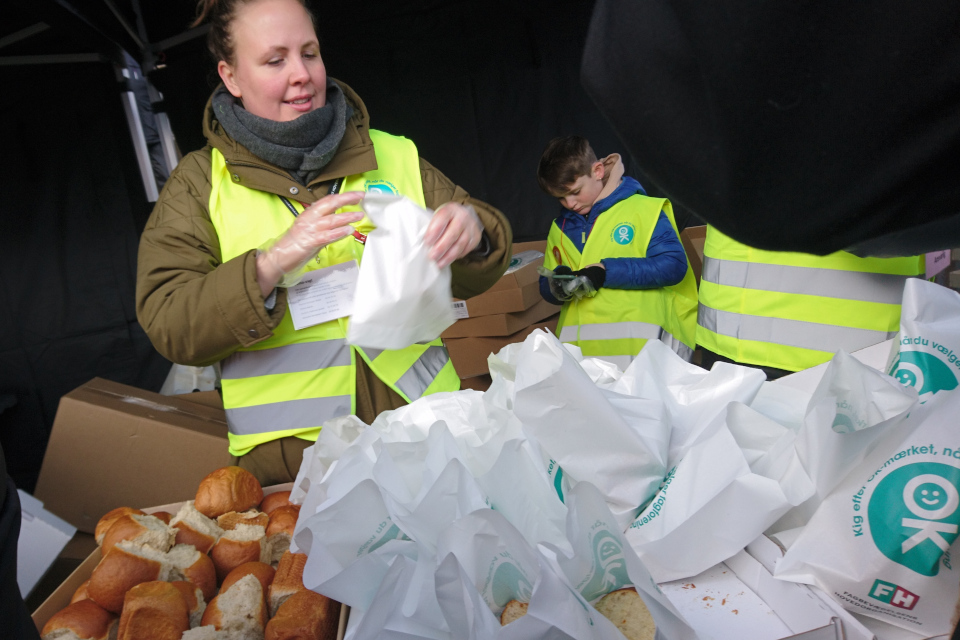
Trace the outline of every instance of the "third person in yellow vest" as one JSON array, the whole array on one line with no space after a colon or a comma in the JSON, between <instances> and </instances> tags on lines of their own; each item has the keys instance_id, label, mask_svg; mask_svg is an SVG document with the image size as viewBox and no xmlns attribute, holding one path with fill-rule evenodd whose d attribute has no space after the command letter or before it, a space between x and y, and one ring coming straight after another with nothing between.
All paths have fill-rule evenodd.
<instances>
[{"instance_id":1,"label":"third person in yellow vest","mask_svg":"<svg viewBox=\"0 0 960 640\"><path fill-rule=\"evenodd\" d=\"M538 182L545 192L558 199L565 211L553 221L548 237L544 267L554 272L540 280L541 295L548 301L562 305L557 332L561 341L579 346L585 356L598 357L625 368L649 339L661 340L689 362L695 345L697 297L695 278L681 243L669 200L648 197L639 182L624 175L624 166L617 153L599 160L587 140L576 135L553 139L543 153L538 168ZM585 284L587 291L570 290L570 285Z\"/></svg>"},{"instance_id":2,"label":"third person in yellow vest","mask_svg":"<svg viewBox=\"0 0 960 640\"><path fill-rule=\"evenodd\" d=\"M864 258L842 251L823 256L800 253L767 251L745 246L708 225L705 243L696 340L703 350L702 366L709 369L717 360L759 367L772 379L826 362L839 350L852 352L891 339L899 329L902 293L906 279L924 275L923 256L887 258Z\"/></svg>"}]
</instances>

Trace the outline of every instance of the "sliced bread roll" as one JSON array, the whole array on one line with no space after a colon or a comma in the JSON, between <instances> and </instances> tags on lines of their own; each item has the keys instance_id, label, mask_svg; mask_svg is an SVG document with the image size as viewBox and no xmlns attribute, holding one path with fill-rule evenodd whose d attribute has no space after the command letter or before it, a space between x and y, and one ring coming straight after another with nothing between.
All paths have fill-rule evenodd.
<instances>
[{"instance_id":1,"label":"sliced bread roll","mask_svg":"<svg viewBox=\"0 0 960 640\"><path fill-rule=\"evenodd\" d=\"M228 589L223 591L209 603L201 621L202 626L213 625L216 630L229 632L231 640L262 640L267 619L267 613L261 583L254 575L248 574L236 582Z\"/></svg>"},{"instance_id":2,"label":"sliced bread roll","mask_svg":"<svg viewBox=\"0 0 960 640\"><path fill-rule=\"evenodd\" d=\"M217 591L217 577L213 562L208 555L200 552L194 547L189 545L175 545L166 555L166 559L169 564L169 569L166 579L171 581L182 580L190 582L200 589L206 602L210 601L215 595Z\"/></svg>"},{"instance_id":3,"label":"sliced bread roll","mask_svg":"<svg viewBox=\"0 0 960 640\"><path fill-rule=\"evenodd\" d=\"M73 640L78 639L107 640L116 634L117 616L101 607L91 600L83 600L71 604L53 615L42 628L41 633L43 640Z\"/></svg>"},{"instance_id":4,"label":"sliced bread roll","mask_svg":"<svg viewBox=\"0 0 960 640\"><path fill-rule=\"evenodd\" d=\"M656 625L647 607L635 589L631 587L617 590L603 596L595 606L597 610L614 624L628 640L653 640L656 634Z\"/></svg>"},{"instance_id":5,"label":"sliced bread roll","mask_svg":"<svg viewBox=\"0 0 960 640\"><path fill-rule=\"evenodd\" d=\"M199 484L195 502L196 509L211 519L231 511L241 512L258 506L263 498L263 492L260 483L252 473L236 466L229 466L214 471L206 476Z\"/></svg>"},{"instance_id":6,"label":"sliced bread roll","mask_svg":"<svg viewBox=\"0 0 960 640\"><path fill-rule=\"evenodd\" d=\"M191 628L198 627L206 607L206 603L201 590L191 582L178 580L170 583L180 591L188 610L189 622Z\"/></svg>"},{"instance_id":7,"label":"sliced bread roll","mask_svg":"<svg viewBox=\"0 0 960 640\"><path fill-rule=\"evenodd\" d=\"M267 543L270 553L270 563L277 563L287 550L288 551L299 515L300 507L296 505L284 505L276 508L269 517L269 522L266 529Z\"/></svg>"},{"instance_id":8,"label":"sliced bread roll","mask_svg":"<svg viewBox=\"0 0 960 640\"><path fill-rule=\"evenodd\" d=\"M281 558L273 581L268 591L269 610L271 617L275 615L280 605L293 594L305 588L302 579L304 569L307 558L307 554L287 552Z\"/></svg>"},{"instance_id":9,"label":"sliced bread roll","mask_svg":"<svg viewBox=\"0 0 960 640\"><path fill-rule=\"evenodd\" d=\"M170 521L171 526L176 527L176 544L186 544L194 546L203 553L208 553L223 533L223 531L214 520L202 514L196 509L193 501L186 501Z\"/></svg>"},{"instance_id":10,"label":"sliced bread roll","mask_svg":"<svg viewBox=\"0 0 960 640\"><path fill-rule=\"evenodd\" d=\"M285 505L290 504L289 499L291 492L289 491L280 491L266 495L261 502L259 508L259 510L270 515L275 508Z\"/></svg>"},{"instance_id":11,"label":"sliced bread roll","mask_svg":"<svg viewBox=\"0 0 960 640\"><path fill-rule=\"evenodd\" d=\"M261 526L239 524L233 529L224 533L210 551L210 556L216 570L217 579L222 581L230 571L242 564L249 562L262 562L269 563L270 555L266 543L265 528Z\"/></svg>"},{"instance_id":12,"label":"sliced bread roll","mask_svg":"<svg viewBox=\"0 0 960 640\"><path fill-rule=\"evenodd\" d=\"M221 592L227 590L242 578L247 575L253 575L260 581L265 597L268 593L268 590L275 577L276 571L272 566L262 562L257 561L242 564L232 570L223 580L220 587Z\"/></svg>"},{"instance_id":13,"label":"sliced bread roll","mask_svg":"<svg viewBox=\"0 0 960 640\"><path fill-rule=\"evenodd\" d=\"M122 541L113 547L93 570L87 589L88 596L106 610L117 614L121 613L126 592L133 587L141 583L165 579L164 553L147 547L126 541Z\"/></svg>"},{"instance_id":14,"label":"sliced bread roll","mask_svg":"<svg viewBox=\"0 0 960 640\"><path fill-rule=\"evenodd\" d=\"M180 640L184 632L189 629L189 618L187 606L179 589L169 582L157 581L139 584L129 590L126 594L118 632L118 640Z\"/></svg>"},{"instance_id":15,"label":"sliced bread roll","mask_svg":"<svg viewBox=\"0 0 960 640\"><path fill-rule=\"evenodd\" d=\"M528 607L528 603L524 603L516 600L510 600L506 605L500 617L500 622L502 626L506 625L527 614Z\"/></svg>"},{"instance_id":16,"label":"sliced bread roll","mask_svg":"<svg viewBox=\"0 0 960 640\"><path fill-rule=\"evenodd\" d=\"M153 515L126 514L117 518L106 532L101 543L102 552L106 553L120 541L127 540L154 548L160 551L166 552L173 546L176 536L175 529Z\"/></svg>"},{"instance_id":17,"label":"sliced bread roll","mask_svg":"<svg viewBox=\"0 0 960 640\"><path fill-rule=\"evenodd\" d=\"M104 536L116 519L122 516L131 514L144 515L144 511L129 507L119 507L108 512L101 517L95 528L95 540L98 545L101 544Z\"/></svg>"},{"instance_id":18,"label":"sliced bread roll","mask_svg":"<svg viewBox=\"0 0 960 640\"><path fill-rule=\"evenodd\" d=\"M241 512L232 511L221 515L217 519L217 523L220 528L224 530L233 530L239 524L256 525L266 528L269 521L269 515L254 509Z\"/></svg>"},{"instance_id":19,"label":"sliced bread roll","mask_svg":"<svg viewBox=\"0 0 960 640\"><path fill-rule=\"evenodd\" d=\"M157 511L150 514L157 518L166 524L170 524L172 518L172 514L166 511Z\"/></svg>"},{"instance_id":20,"label":"sliced bread roll","mask_svg":"<svg viewBox=\"0 0 960 640\"><path fill-rule=\"evenodd\" d=\"M181 640L233 640L233 636L226 631L218 630L212 625L195 627L184 633Z\"/></svg>"},{"instance_id":21,"label":"sliced bread roll","mask_svg":"<svg viewBox=\"0 0 960 640\"><path fill-rule=\"evenodd\" d=\"M265 640L334 640L337 636L340 611L340 603L309 590L304 589L290 596L279 608L275 616L267 623L265 631Z\"/></svg>"},{"instance_id":22,"label":"sliced bread roll","mask_svg":"<svg viewBox=\"0 0 960 640\"><path fill-rule=\"evenodd\" d=\"M89 595L87 593L87 588L89 584L90 580L88 579L77 588L71 598L70 604L83 600L89 599Z\"/></svg>"}]
</instances>

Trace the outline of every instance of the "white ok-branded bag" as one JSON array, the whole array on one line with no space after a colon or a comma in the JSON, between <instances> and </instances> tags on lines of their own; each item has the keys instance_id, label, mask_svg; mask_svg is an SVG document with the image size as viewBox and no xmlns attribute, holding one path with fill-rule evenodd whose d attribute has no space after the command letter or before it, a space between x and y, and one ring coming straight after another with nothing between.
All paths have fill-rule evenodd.
<instances>
[{"instance_id":1,"label":"white ok-branded bag","mask_svg":"<svg viewBox=\"0 0 960 640\"><path fill-rule=\"evenodd\" d=\"M956 389L960 384L960 293L939 285L911 277L907 282L904 289L899 338L899 352L887 371L905 385L915 387L922 403L938 392Z\"/></svg>"},{"instance_id":2,"label":"white ok-branded bag","mask_svg":"<svg viewBox=\"0 0 960 640\"><path fill-rule=\"evenodd\" d=\"M960 579L958 532L960 525L960 433L957 429L957 417L960 413L960 392L938 393L887 434L873 452L825 499L775 570L776 578L818 585L848 609L928 637L950 633L956 624Z\"/></svg>"},{"instance_id":3,"label":"white ok-branded bag","mask_svg":"<svg viewBox=\"0 0 960 640\"><path fill-rule=\"evenodd\" d=\"M401 349L416 343L434 340L455 321L452 303L450 267L440 269L428 256L429 248L422 241L433 212L421 208L405 197L368 192L360 205L376 227L367 238L356 287L353 312L350 318L347 339L351 345L379 349Z\"/></svg>"}]
</instances>

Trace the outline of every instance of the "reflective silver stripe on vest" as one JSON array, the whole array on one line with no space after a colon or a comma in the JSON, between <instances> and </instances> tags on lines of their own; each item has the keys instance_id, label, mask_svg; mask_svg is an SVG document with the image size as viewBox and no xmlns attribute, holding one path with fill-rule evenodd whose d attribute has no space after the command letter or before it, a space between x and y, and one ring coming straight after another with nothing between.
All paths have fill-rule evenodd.
<instances>
[{"instance_id":1,"label":"reflective silver stripe on vest","mask_svg":"<svg viewBox=\"0 0 960 640\"><path fill-rule=\"evenodd\" d=\"M432 346L427 348L412 366L401 376L396 385L404 394L412 400L420 398L450 358L445 348L440 346Z\"/></svg>"},{"instance_id":2,"label":"reflective silver stripe on vest","mask_svg":"<svg viewBox=\"0 0 960 640\"><path fill-rule=\"evenodd\" d=\"M841 350L850 352L882 342L893 337L897 332L887 332L792 320L739 314L713 309L700 303L698 313L698 324L708 330L718 334L742 340L749 340L830 352Z\"/></svg>"},{"instance_id":3,"label":"reflective silver stripe on vest","mask_svg":"<svg viewBox=\"0 0 960 640\"><path fill-rule=\"evenodd\" d=\"M628 322L585 324L579 327L579 341L592 340L641 339L659 339L663 328L655 324L633 321Z\"/></svg>"},{"instance_id":4,"label":"reflective silver stripe on vest","mask_svg":"<svg viewBox=\"0 0 960 640\"><path fill-rule=\"evenodd\" d=\"M377 358L381 354L385 351L385 349L381 349L362 347L363 348L358 347L368 358L371 362Z\"/></svg>"},{"instance_id":5,"label":"reflective silver stripe on vest","mask_svg":"<svg viewBox=\"0 0 960 640\"><path fill-rule=\"evenodd\" d=\"M254 351L238 351L224 360L222 366L222 379L241 379L276 374L297 373L317 370L335 366L349 366L351 362L350 348L343 339L319 341L294 344L273 348Z\"/></svg>"},{"instance_id":6,"label":"reflective silver stripe on vest","mask_svg":"<svg viewBox=\"0 0 960 640\"><path fill-rule=\"evenodd\" d=\"M576 342L578 338L578 325L567 325L562 327L558 339L562 342Z\"/></svg>"},{"instance_id":7,"label":"reflective silver stripe on vest","mask_svg":"<svg viewBox=\"0 0 960 640\"><path fill-rule=\"evenodd\" d=\"M621 372L625 371L634 358L627 355L621 355L617 356L611 355L592 355L587 357L605 361L615 365L619 368Z\"/></svg>"},{"instance_id":8,"label":"reflective silver stripe on vest","mask_svg":"<svg viewBox=\"0 0 960 640\"><path fill-rule=\"evenodd\" d=\"M317 428L325 422L351 413L351 395L320 398L300 399L226 410L229 431L235 435L251 435L285 430Z\"/></svg>"},{"instance_id":9,"label":"reflective silver stripe on vest","mask_svg":"<svg viewBox=\"0 0 960 640\"><path fill-rule=\"evenodd\" d=\"M733 261L705 257L701 279L716 284L751 289L784 293L813 295L841 299L901 305L904 285L909 276L875 273Z\"/></svg>"},{"instance_id":10,"label":"reflective silver stripe on vest","mask_svg":"<svg viewBox=\"0 0 960 640\"><path fill-rule=\"evenodd\" d=\"M683 359L687 362L690 362L693 356L694 350L665 330L660 337L660 340L668 346Z\"/></svg>"}]
</instances>

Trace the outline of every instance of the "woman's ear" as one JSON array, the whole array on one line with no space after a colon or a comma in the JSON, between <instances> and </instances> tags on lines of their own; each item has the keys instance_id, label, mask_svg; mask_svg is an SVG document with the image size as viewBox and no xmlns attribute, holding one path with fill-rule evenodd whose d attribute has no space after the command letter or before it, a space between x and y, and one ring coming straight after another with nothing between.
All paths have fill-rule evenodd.
<instances>
[{"instance_id":1,"label":"woman's ear","mask_svg":"<svg viewBox=\"0 0 960 640\"><path fill-rule=\"evenodd\" d=\"M221 60L218 64L217 69L218 73L226 88L234 97L239 99L242 98L240 88L236 80L233 69L225 61Z\"/></svg>"}]
</instances>

